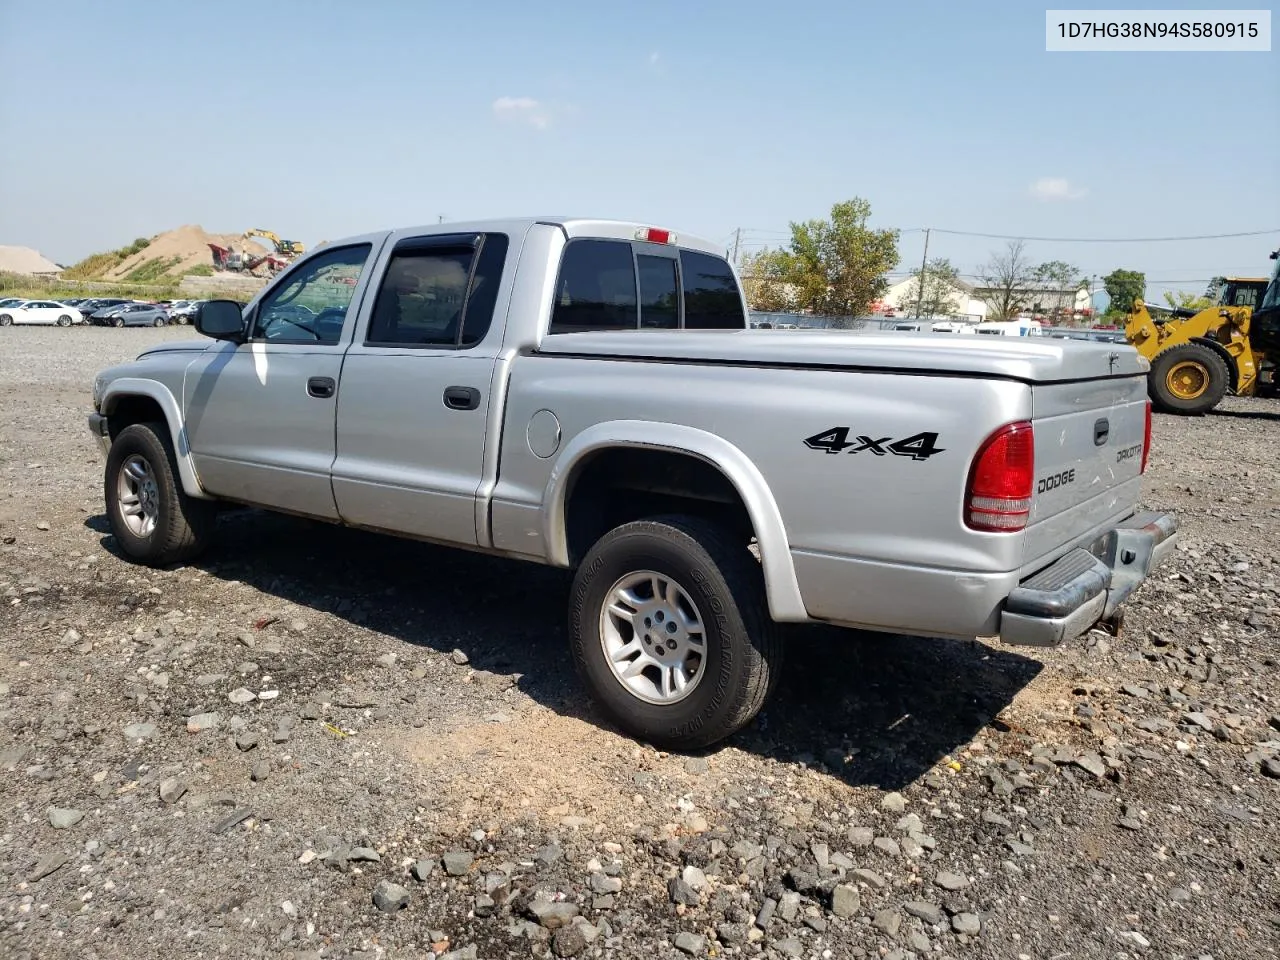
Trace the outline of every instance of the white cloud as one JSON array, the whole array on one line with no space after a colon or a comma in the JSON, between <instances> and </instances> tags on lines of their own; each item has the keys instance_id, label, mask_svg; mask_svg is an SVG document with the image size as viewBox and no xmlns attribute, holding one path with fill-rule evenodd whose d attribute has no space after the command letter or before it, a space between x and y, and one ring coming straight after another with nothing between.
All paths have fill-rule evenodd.
<instances>
[{"instance_id":1,"label":"white cloud","mask_svg":"<svg viewBox=\"0 0 1280 960\"><path fill-rule=\"evenodd\" d=\"M660 52L654 50L649 57L649 64L656 67L660 62L662 58Z\"/></svg>"},{"instance_id":2,"label":"white cloud","mask_svg":"<svg viewBox=\"0 0 1280 960\"><path fill-rule=\"evenodd\" d=\"M1072 200L1084 197L1088 192L1087 188L1079 187L1072 184L1066 178L1050 177L1045 177L1037 180L1030 186L1029 191L1034 198L1044 201Z\"/></svg>"},{"instance_id":3,"label":"white cloud","mask_svg":"<svg viewBox=\"0 0 1280 960\"><path fill-rule=\"evenodd\" d=\"M493 113L498 120L511 123L526 124L540 130L549 127L552 118L550 110L538 100L527 97L508 97L504 96L495 100L492 105Z\"/></svg>"}]
</instances>

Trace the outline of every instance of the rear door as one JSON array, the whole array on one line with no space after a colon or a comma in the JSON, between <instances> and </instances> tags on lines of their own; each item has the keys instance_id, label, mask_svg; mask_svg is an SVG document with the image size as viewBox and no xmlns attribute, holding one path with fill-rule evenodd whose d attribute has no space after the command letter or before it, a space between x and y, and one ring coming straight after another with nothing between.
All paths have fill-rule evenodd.
<instances>
[{"instance_id":1,"label":"rear door","mask_svg":"<svg viewBox=\"0 0 1280 960\"><path fill-rule=\"evenodd\" d=\"M1035 454L1035 482L1029 526L1026 533L1024 557L1026 564L1060 555L1084 537L1134 511L1139 499L1145 437L1147 398L1144 375L1033 386Z\"/></svg>"},{"instance_id":2,"label":"rear door","mask_svg":"<svg viewBox=\"0 0 1280 960\"><path fill-rule=\"evenodd\" d=\"M343 365L337 405L336 451L331 480L339 514L345 522L451 543L477 544L476 499L482 477L491 391L503 326L493 318L505 312L507 262L517 242L503 232L401 237L386 254L376 294L370 297Z\"/></svg>"}]
</instances>

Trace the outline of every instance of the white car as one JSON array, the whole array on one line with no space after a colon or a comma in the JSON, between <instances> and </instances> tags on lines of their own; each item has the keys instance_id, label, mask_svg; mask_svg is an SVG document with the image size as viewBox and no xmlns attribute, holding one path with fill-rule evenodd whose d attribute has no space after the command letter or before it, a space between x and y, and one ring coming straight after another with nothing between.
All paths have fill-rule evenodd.
<instances>
[{"instance_id":1,"label":"white car","mask_svg":"<svg viewBox=\"0 0 1280 960\"><path fill-rule=\"evenodd\" d=\"M75 308L54 301L36 300L26 300L14 306L0 308L0 327L21 324L42 324L64 326L70 326L79 319L79 311Z\"/></svg>"}]
</instances>

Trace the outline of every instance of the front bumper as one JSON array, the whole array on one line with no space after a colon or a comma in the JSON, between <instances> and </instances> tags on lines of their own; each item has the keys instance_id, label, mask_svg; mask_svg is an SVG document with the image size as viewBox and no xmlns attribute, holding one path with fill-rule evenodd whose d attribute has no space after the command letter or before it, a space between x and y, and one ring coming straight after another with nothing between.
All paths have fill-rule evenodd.
<instances>
[{"instance_id":1,"label":"front bumper","mask_svg":"<svg viewBox=\"0 0 1280 960\"><path fill-rule=\"evenodd\" d=\"M1089 545L1075 549L1021 583L1010 593L1000 618L1001 640L1014 645L1055 646L1080 635L1100 620L1110 617L1165 557L1177 541L1177 523L1174 515L1150 512L1135 515L1102 535Z\"/></svg>"},{"instance_id":2,"label":"front bumper","mask_svg":"<svg viewBox=\"0 0 1280 960\"><path fill-rule=\"evenodd\" d=\"M95 412L88 415L88 425L90 432L99 443L104 456L108 455L111 445L111 439L109 431L107 418L99 413Z\"/></svg>"}]
</instances>

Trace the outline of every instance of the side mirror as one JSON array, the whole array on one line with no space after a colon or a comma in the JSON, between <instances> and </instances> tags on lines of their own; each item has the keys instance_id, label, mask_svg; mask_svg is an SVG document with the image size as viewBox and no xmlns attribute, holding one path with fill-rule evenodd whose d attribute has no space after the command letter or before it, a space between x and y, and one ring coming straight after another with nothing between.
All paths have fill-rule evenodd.
<instances>
[{"instance_id":1,"label":"side mirror","mask_svg":"<svg viewBox=\"0 0 1280 960\"><path fill-rule=\"evenodd\" d=\"M244 321L241 305L231 300L210 300L203 304L195 316L194 325L199 333L214 339L242 343L244 339Z\"/></svg>"}]
</instances>

